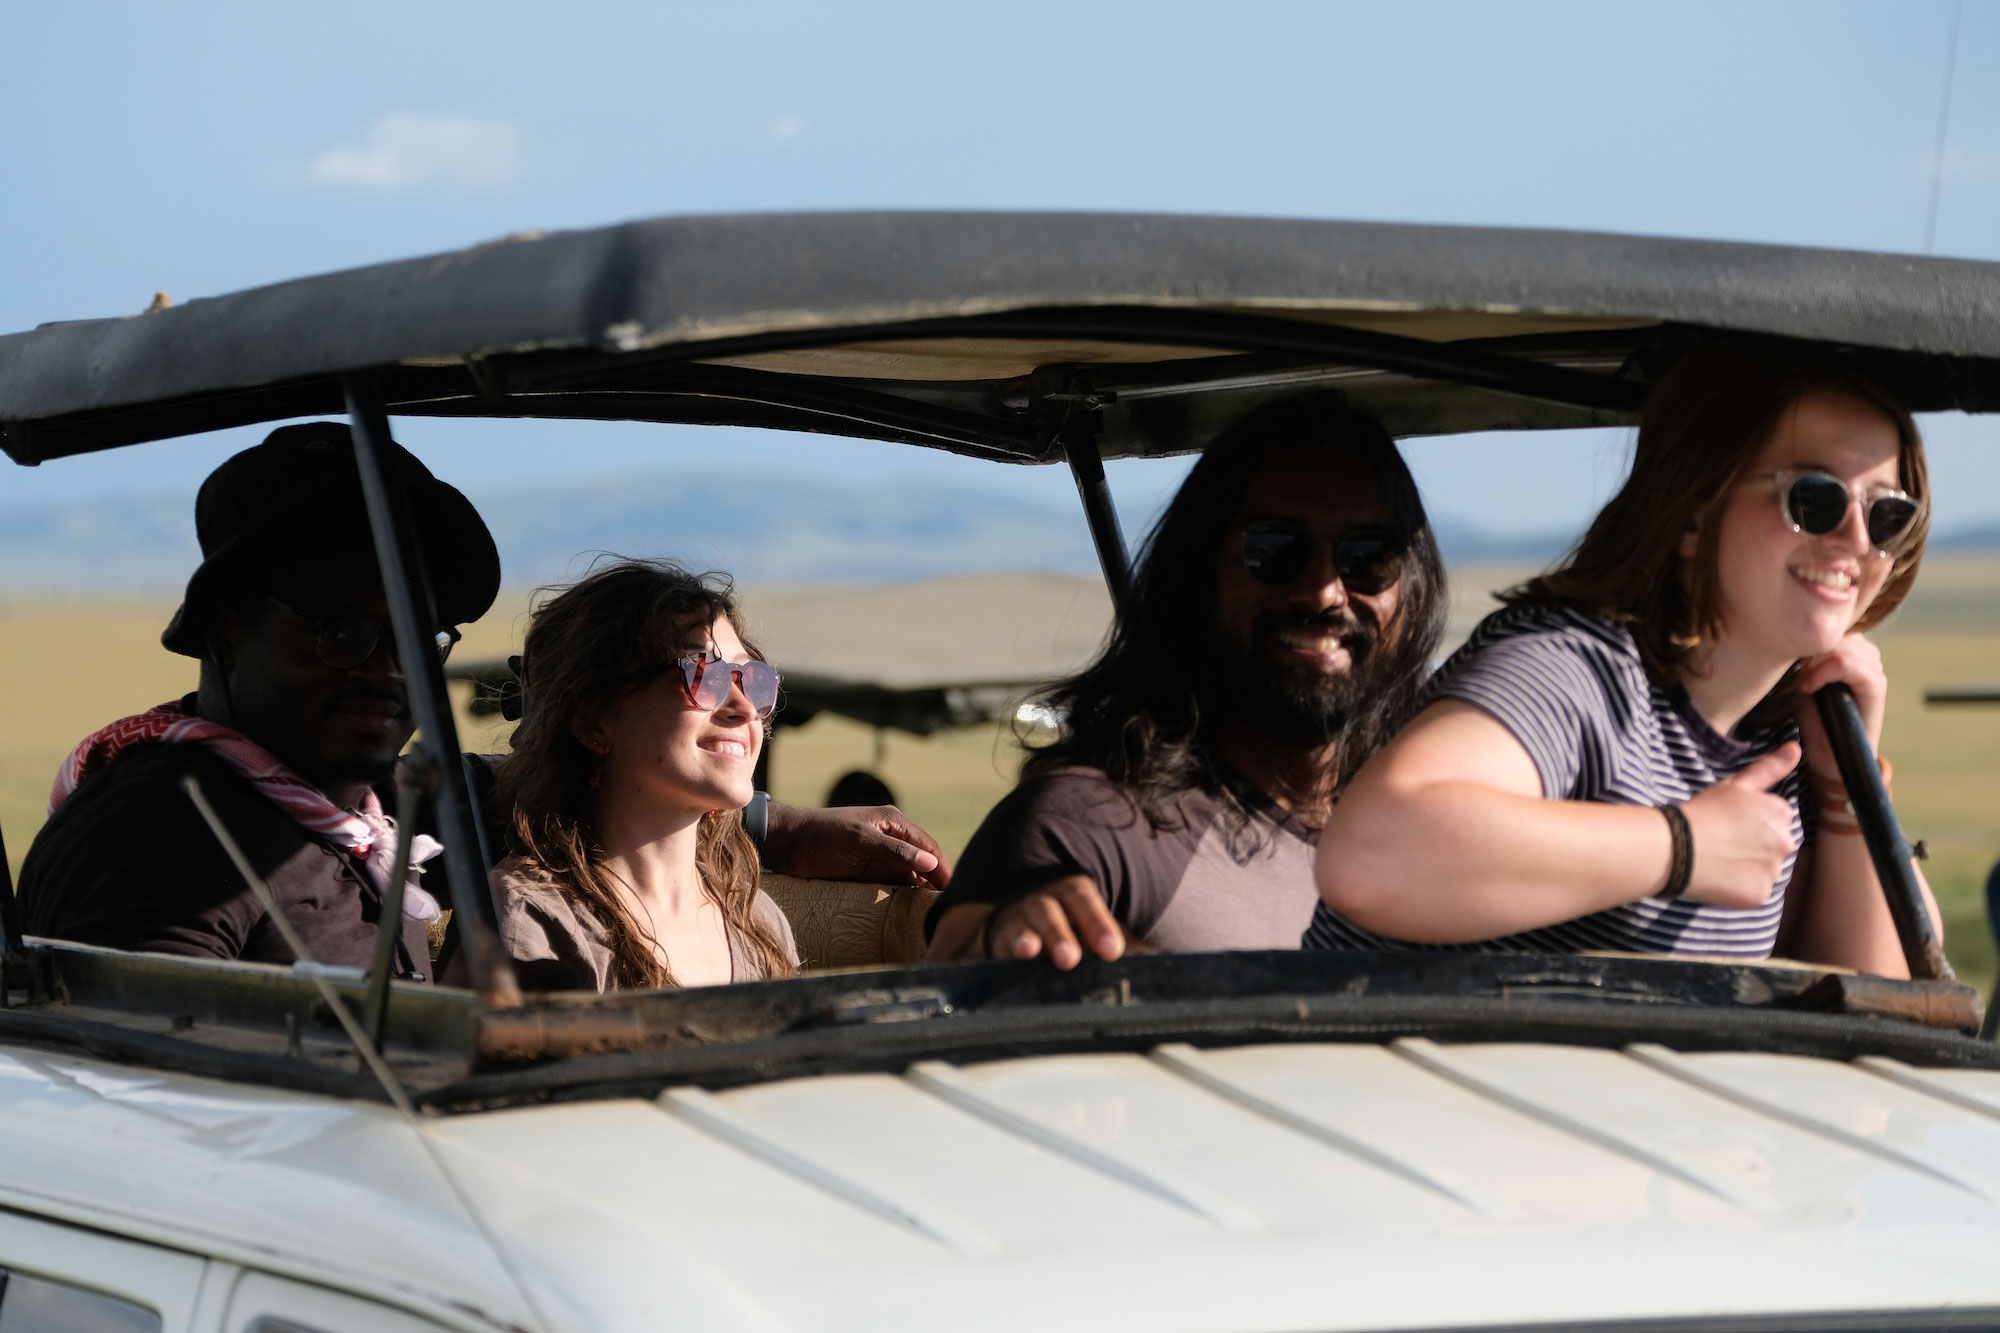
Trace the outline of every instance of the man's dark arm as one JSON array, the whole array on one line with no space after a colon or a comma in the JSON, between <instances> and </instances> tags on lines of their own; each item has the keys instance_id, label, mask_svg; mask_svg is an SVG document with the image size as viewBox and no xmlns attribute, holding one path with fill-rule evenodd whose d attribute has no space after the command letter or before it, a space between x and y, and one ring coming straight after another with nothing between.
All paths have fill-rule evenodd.
<instances>
[{"instance_id":1,"label":"man's dark arm","mask_svg":"<svg viewBox=\"0 0 2000 1333\"><path fill-rule=\"evenodd\" d=\"M1169 889L1178 876L1160 872L1162 844L1129 796L1094 769L1074 769L1029 779L994 807L968 845L954 887L934 904L926 923L932 961L982 957L1042 958L1065 970L1088 956L1115 959L1132 946L1138 923L1156 920L1161 904L1142 898Z\"/></svg>"},{"instance_id":2,"label":"man's dark arm","mask_svg":"<svg viewBox=\"0 0 2000 1333\"><path fill-rule=\"evenodd\" d=\"M771 800L766 811L767 833L761 848L762 863L770 870L803 878L820 878L896 884L919 884L943 890L951 881L952 870L937 842L894 806L815 809L789 806Z\"/></svg>"}]
</instances>

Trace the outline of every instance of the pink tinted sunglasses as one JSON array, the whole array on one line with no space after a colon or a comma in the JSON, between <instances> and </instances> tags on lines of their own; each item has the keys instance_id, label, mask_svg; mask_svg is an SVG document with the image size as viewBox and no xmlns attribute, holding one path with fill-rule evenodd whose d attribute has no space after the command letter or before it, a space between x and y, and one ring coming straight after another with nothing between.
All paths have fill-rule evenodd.
<instances>
[{"instance_id":1,"label":"pink tinted sunglasses","mask_svg":"<svg viewBox=\"0 0 2000 1333\"><path fill-rule=\"evenodd\" d=\"M684 694L691 706L709 712L719 709L728 699L733 683L740 683L746 698L760 718L768 718L776 706L781 675L767 663L755 660L738 663L728 662L711 653L699 653L681 657L676 663L682 673Z\"/></svg>"}]
</instances>

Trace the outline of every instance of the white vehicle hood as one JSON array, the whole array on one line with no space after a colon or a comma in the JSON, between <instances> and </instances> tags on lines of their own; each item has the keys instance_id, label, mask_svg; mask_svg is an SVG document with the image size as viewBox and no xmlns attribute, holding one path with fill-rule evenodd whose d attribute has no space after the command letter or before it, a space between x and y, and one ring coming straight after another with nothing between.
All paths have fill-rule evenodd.
<instances>
[{"instance_id":1,"label":"white vehicle hood","mask_svg":"<svg viewBox=\"0 0 2000 1333\"><path fill-rule=\"evenodd\" d=\"M373 1295L467 1328L788 1330L1089 1329L1174 1330L1413 1329L1701 1316L2000 1309L2000 1072L1918 1070L1889 1061L1496 1044L1447 1046L1414 1040L1047 1057L773 1082L744 1088L425 1118L423 1138L385 1108L21 1052L0 1055L0 1202Z\"/></svg>"},{"instance_id":2,"label":"white vehicle hood","mask_svg":"<svg viewBox=\"0 0 2000 1333\"><path fill-rule=\"evenodd\" d=\"M2000 1306L2000 1073L1919 1071L1884 1060L1844 1063L1800 1057L1403 1041L1390 1046L1321 1044L1019 1059L972 1066L917 1065L907 1074L801 1078L732 1091L456 1117L435 1131L555 1322L570 1328L1267 1330L1421 1328L1704 1315Z\"/></svg>"}]
</instances>

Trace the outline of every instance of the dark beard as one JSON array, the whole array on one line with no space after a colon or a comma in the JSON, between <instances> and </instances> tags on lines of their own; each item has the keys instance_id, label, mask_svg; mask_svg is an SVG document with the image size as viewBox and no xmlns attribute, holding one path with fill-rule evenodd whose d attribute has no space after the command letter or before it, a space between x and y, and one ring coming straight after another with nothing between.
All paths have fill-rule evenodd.
<instances>
[{"instance_id":1,"label":"dark beard","mask_svg":"<svg viewBox=\"0 0 2000 1333\"><path fill-rule=\"evenodd\" d=\"M1375 625L1343 609L1318 615L1265 613L1255 620L1247 649L1234 647L1223 655L1223 681L1231 708L1244 723L1270 737L1288 744L1328 745L1340 739L1374 683L1371 670L1379 635ZM1309 668L1290 669L1274 665L1267 652L1277 633L1290 629L1337 633L1350 658L1349 669L1334 674Z\"/></svg>"}]
</instances>

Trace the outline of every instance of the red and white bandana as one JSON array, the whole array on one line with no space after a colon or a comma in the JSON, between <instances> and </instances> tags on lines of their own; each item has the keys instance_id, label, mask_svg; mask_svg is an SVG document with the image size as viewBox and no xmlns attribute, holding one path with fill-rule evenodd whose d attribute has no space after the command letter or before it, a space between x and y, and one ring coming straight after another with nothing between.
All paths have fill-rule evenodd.
<instances>
[{"instance_id":1,"label":"red and white bandana","mask_svg":"<svg viewBox=\"0 0 2000 1333\"><path fill-rule=\"evenodd\" d=\"M320 788L299 777L262 747L234 729L183 711L180 701L173 701L108 725L84 739L60 766L47 806L51 816L88 776L104 768L127 747L143 742L196 743L207 745L296 823L363 858L380 882L393 870L397 845L396 822L385 814L374 791L368 791L360 810L337 807ZM421 833L413 841L403 907L406 917L428 921L440 916L439 903L416 882L421 866L442 851L442 844Z\"/></svg>"}]
</instances>

